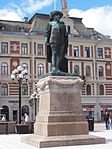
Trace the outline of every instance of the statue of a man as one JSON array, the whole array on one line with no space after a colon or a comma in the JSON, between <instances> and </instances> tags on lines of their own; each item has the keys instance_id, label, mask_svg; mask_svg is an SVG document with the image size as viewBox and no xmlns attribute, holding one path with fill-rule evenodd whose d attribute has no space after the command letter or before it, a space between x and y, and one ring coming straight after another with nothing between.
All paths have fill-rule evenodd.
<instances>
[{"instance_id":1,"label":"statue of a man","mask_svg":"<svg viewBox=\"0 0 112 149\"><path fill-rule=\"evenodd\" d=\"M68 39L68 35L66 31L66 27L63 21L62 23L60 20L62 18L63 14L59 11L54 11L50 13L50 22L48 24L46 31L45 38L45 42L47 46L47 61L51 63L51 71L63 71L62 64L63 58L64 60L66 53L67 55Z\"/></svg>"}]
</instances>

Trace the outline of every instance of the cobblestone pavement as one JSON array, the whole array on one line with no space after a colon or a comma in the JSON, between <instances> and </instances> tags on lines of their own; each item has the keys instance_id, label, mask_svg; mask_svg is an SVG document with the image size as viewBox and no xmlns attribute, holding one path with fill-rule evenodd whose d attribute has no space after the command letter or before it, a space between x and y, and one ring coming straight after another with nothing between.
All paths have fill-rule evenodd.
<instances>
[{"instance_id":1,"label":"cobblestone pavement","mask_svg":"<svg viewBox=\"0 0 112 149\"><path fill-rule=\"evenodd\" d=\"M102 137L106 138L106 144L89 145L85 145L73 146L69 146L59 147L45 148L48 149L104 149L109 148L107 149L112 149L112 129L110 130L106 130L105 128L105 124L103 123L95 123L95 126L94 131L90 131L89 134ZM37 149L37 148L27 144L21 143L21 137L24 136L31 135L29 134L9 134L7 135L0 135L0 149Z\"/></svg>"}]
</instances>

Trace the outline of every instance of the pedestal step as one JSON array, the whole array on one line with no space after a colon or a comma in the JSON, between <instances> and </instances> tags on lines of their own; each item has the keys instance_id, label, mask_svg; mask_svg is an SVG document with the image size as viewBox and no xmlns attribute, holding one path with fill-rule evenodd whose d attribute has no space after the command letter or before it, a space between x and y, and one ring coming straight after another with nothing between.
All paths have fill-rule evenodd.
<instances>
[{"instance_id":1,"label":"pedestal step","mask_svg":"<svg viewBox=\"0 0 112 149\"><path fill-rule=\"evenodd\" d=\"M34 146L39 148L52 147L67 146L83 145L96 144L101 144L105 143L105 138L98 137L90 135L75 135L59 136L47 137L35 135L33 133L33 135L22 137L21 140L23 143L27 143Z\"/></svg>"}]
</instances>

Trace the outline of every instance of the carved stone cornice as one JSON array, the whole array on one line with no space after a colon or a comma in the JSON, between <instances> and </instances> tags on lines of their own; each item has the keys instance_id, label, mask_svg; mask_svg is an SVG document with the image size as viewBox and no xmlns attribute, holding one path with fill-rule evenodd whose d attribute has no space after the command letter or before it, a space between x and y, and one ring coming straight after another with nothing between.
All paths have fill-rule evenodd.
<instances>
[{"instance_id":1,"label":"carved stone cornice","mask_svg":"<svg viewBox=\"0 0 112 149\"><path fill-rule=\"evenodd\" d=\"M61 77L55 76L57 77L51 76L44 78L39 80L36 85L36 89L42 89L40 90L46 89L44 88L48 85L52 85L53 84L58 86L62 88L68 88L72 87L77 84L77 85L80 84L82 85L84 82L80 77L64 77L66 76Z\"/></svg>"}]
</instances>

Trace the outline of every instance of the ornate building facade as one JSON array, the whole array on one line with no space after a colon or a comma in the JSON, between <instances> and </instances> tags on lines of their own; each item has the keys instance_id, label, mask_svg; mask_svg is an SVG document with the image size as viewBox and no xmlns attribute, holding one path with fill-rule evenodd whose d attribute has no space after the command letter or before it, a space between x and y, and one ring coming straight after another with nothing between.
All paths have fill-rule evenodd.
<instances>
[{"instance_id":1,"label":"ornate building facade","mask_svg":"<svg viewBox=\"0 0 112 149\"><path fill-rule=\"evenodd\" d=\"M14 69L19 65L23 66L23 68L28 70L29 77L27 82L22 82L22 116L25 112L29 112L30 120L35 120L35 113L34 109L35 104L30 104L30 97L34 90L35 83L41 78L43 74L50 71L50 64L47 63L46 58L46 49L44 40L44 36L47 24L49 20L49 15L45 14L40 14L36 13L29 21L26 17L24 22L16 21L12 21L0 20L0 89L0 103L1 113L6 115L7 120L18 120L18 82L11 81L11 74ZM85 76L86 81L83 87L81 95L82 107L85 114L93 116L96 121L101 121L102 117L102 113L106 110L110 110L111 112L112 106L112 40L107 36L105 36L92 28L86 28L82 22L82 18L72 18L67 15L67 11L63 10L64 15L62 19L66 24L69 35L69 42L67 58L68 58L68 68L70 73L75 73L81 76Z\"/></svg>"}]
</instances>

